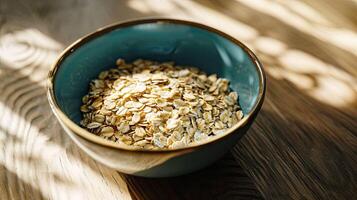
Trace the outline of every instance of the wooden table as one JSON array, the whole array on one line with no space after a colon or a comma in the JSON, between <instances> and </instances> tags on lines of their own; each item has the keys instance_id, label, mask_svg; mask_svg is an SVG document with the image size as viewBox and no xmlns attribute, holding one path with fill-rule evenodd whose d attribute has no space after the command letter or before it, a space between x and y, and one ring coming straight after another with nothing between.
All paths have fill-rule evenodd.
<instances>
[{"instance_id":1,"label":"wooden table","mask_svg":"<svg viewBox=\"0 0 357 200\"><path fill-rule=\"evenodd\" d=\"M357 86L356 82L357 68L357 2L352 0L250 1L183 1L177 0L171 1L129 0L87 1L81 0L51 1L1 0L0 6L0 199L195 199L357 199L357 187ZM227 32L241 40L254 50L265 66L267 77L267 94L264 106L251 130L226 156L208 168L193 174L175 178L155 179L139 178L121 174L92 160L70 141L58 124L51 112L45 94L45 81L49 67L61 50L77 38L104 25L122 20L149 16L162 16L189 19L210 25Z\"/></svg>"}]
</instances>

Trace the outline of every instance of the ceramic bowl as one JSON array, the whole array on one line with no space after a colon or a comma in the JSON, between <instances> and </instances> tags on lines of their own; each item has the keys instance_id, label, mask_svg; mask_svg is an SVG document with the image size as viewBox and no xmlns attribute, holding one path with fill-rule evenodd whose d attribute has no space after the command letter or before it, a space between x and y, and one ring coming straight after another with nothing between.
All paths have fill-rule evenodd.
<instances>
[{"instance_id":1,"label":"ceramic bowl","mask_svg":"<svg viewBox=\"0 0 357 200\"><path fill-rule=\"evenodd\" d=\"M49 74L48 95L51 108L65 131L79 147L94 159L121 172L138 176L153 177L164 177L182 175L202 168L214 162L227 152L246 132L254 120L262 105L265 93L265 77L262 66L255 55L243 44L229 35L210 27L198 23L172 19L145 19L121 23L102 28L76 41L65 50L56 62ZM239 101L245 117L223 134L214 137L204 142L173 150L138 150L109 141L92 134L80 127L81 114L80 110L81 98L87 93L89 82L102 71L114 67L117 58L123 58L129 62L139 58L161 61L173 61L180 65L189 65L197 67L209 74L213 73L230 80L230 88L239 92Z\"/></svg>"}]
</instances>

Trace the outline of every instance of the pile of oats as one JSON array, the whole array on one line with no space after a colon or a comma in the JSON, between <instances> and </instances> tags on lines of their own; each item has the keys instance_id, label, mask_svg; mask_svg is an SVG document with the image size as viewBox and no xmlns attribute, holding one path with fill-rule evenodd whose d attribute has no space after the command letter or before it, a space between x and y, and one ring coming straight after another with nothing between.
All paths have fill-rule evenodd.
<instances>
[{"instance_id":1,"label":"pile of oats","mask_svg":"<svg viewBox=\"0 0 357 200\"><path fill-rule=\"evenodd\" d=\"M89 94L83 96L81 110L84 116L81 125L91 132L112 141L146 149L177 148L206 139L210 136L220 134L243 118L243 114L237 102L238 94L229 90L229 81L214 74L209 76L195 68L182 68L170 62L161 63L139 59L130 64L119 58L116 63L117 68L101 72L97 78L90 83Z\"/></svg>"}]
</instances>

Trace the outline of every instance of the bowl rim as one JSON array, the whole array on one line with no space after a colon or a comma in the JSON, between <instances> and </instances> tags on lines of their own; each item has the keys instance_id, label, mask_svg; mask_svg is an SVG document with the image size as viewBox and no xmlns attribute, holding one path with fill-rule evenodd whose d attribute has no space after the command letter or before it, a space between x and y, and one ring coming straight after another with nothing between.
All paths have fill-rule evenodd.
<instances>
[{"instance_id":1,"label":"bowl rim","mask_svg":"<svg viewBox=\"0 0 357 200\"><path fill-rule=\"evenodd\" d=\"M255 54L245 45L237 39L221 31L209 26L196 22L186 20L167 18L146 18L144 19L138 19L115 23L98 29L80 38L67 47L60 55L51 67L47 80L47 96L52 110L59 121L63 126L67 126L74 133L92 142L103 146L116 148L117 149L132 151L155 152L163 152L185 150L204 146L214 142L217 142L245 125L250 121L254 119L255 116L259 111L263 103L266 89L266 76L262 65ZM94 39L112 31L136 25L145 24L153 24L151 23L172 24L179 24L198 28L217 34L242 48L242 49L249 57L252 61L258 72L259 80L259 91L257 99L251 111L241 120L230 128L224 133L210 138L201 142L195 142L183 147L172 149L145 149L138 147L115 142L105 139L91 133L74 122L62 111L57 103L54 93L54 82L57 70L65 59L69 55L84 44Z\"/></svg>"}]
</instances>

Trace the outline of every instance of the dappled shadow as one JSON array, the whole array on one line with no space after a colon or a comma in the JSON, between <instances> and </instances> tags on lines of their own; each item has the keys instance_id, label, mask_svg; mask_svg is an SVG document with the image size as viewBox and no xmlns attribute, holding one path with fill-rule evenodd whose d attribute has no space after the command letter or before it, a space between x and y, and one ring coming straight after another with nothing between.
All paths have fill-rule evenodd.
<instances>
[{"instance_id":1,"label":"dappled shadow","mask_svg":"<svg viewBox=\"0 0 357 200\"><path fill-rule=\"evenodd\" d=\"M89 1L83 0L78 0L58 1L54 2L48 1L34 0L30 3L26 2L17 2L5 1L2 5L3 11L0 16L5 23L3 26L2 31L7 29L16 30L21 30L29 27L38 30L54 39L65 46L66 46L83 36L97 29L109 24L125 20L145 17L162 16L160 13L151 12L143 13L133 9L129 5L129 0L123 0L119 1L113 0L108 0L104 2Z\"/></svg>"},{"instance_id":2,"label":"dappled shadow","mask_svg":"<svg viewBox=\"0 0 357 200\"><path fill-rule=\"evenodd\" d=\"M319 59L325 62L339 67L340 69L352 74L356 75L357 71L354 66L354 61L357 60L357 56L345 50L326 42L315 36L302 31L274 16L266 14L243 3L236 1L229 0L223 2L219 1L195 0L198 2L213 9L219 10L223 12L227 15L254 28L255 30L259 31L259 35L276 39L285 43L291 49L297 49L306 52Z\"/></svg>"},{"instance_id":3,"label":"dappled shadow","mask_svg":"<svg viewBox=\"0 0 357 200\"><path fill-rule=\"evenodd\" d=\"M233 22L248 25L255 34L250 35L248 45L254 48L267 70L268 79L267 96L265 104L253 127L232 152L207 169L181 177L160 179L149 179L123 175L134 198L158 199L167 197L185 199L199 198L232 199L260 199L261 197L254 184L258 187L265 199L283 198L310 198L347 197L352 196L357 181L350 177L356 177L354 153L356 149L356 124L353 120L357 115L355 97L336 105L328 104L311 96L321 85L321 78L333 77L339 83L345 84L348 89L353 92L353 81L348 81L348 75L357 73L355 68L356 56L350 52L310 34L300 30L278 18L262 12L237 1L200 1L194 1L204 8L214 10L232 21L226 25L237 25ZM21 143L22 139L27 140L29 129L20 120L25 120L38 130L38 135L32 135L49 146L42 150L49 150L52 145L57 147L52 155L58 155L56 151L62 152L79 161L82 168L88 167L95 173L102 176L112 184L119 185L112 176L118 176L116 172L101 166L80 151L64 133L51 113L45 95L44 83L49 65L49 55L57 55L60 49L87 33L106 24L139 17L165 16L169 13L150 10L148 4L145 11L131 8L129 0L119 2L111 0L104 3L92 1L43 1L35 0L30 4L22 2L18 4L8 1L0 6L0 35L19 30L34 29L54 39L63 45L59 49L43 48L43 45L25 44L41 50L23 57L19 56L18 65L14 66L0 62L0 91L1 89L0 103L10 111L0 116L0 120L5 124L0 131L16 143ZM318 68L317 64L330 67L314 72L305 69L298 71L288 63L281 62L286 54L292 51L305 52L298 60L311 56L322 63L313 62L305 63L308 69ZM45 167L47 161L32 154L33 148L29 148L29 154L14 154L20 163L29 160L31 168ZM280 52L273 54L256 43L263 38L269 38L277 41L285 46ZM176 10L188 17L196 18L195 14L181 3L170 1ZM346 18L355 19L356 15L351 15L353 7L346 3L336 5L348 11L339 13ZM14 115L20 127L8 127L5 122L10 112ZM32 192L31 184L37 184L35 179L30 185L22 184L10 184L11 190L16 190L23 186ZM61 174L52 173L53 179L71 185L70 181L63 179ZM12 171L4 170L6 175L20 181ZM299 86L304 77L309 80L307 85ZM336 73L324 73L331 68L338 69ZM199 10L203 16L208 15L210 10ZM41 191L35 191L35 197L42 198ZM347 22L346 26L353 30L355 25ZM331 96L338 92L339 88L331 91ZM230 26L226 29L238 29L238 26ZM322 9L321 14L328 15L327 11ZM311 2L312 7L321 6ZM249 173L250 179L240 165ZM216 24L225 24L225 20ZM15 131L24 131L21 135ZM32 62L26 63L26 58Z\"/></svg>"},{"instance_id":4,"label":"dappled shadow","mask_svg":"<svg viewBox=\"0 0 357 200\"><path fill-rule=\"evenodd\" d=\"M74 144L64 132L51 112L47 100L44 87L38 82L31 80L28 76L21 74L16 70L12 70L10 66L1 68L0 80L4 80L0 85L0 87L3 92L0 98L0 108L2 112L0 116L0 133L2 148L1 156L5 157L10 156L11 160L4 160L6 166L12 169L21 167L22 170L35 172L28 174L21 174L22 177L26 177L31 180L30 185L39 187L42 182L39 176L45 176L47 180L51 180L51 183L61 188L66 188L75 187L84 192L81 185L78 185L79 174L77 173L74 183L72 176L69 180L62 171L76 171L72 169L61 168L62 165L70 167L81 166L82 170L93 172L99 177L103 178L112 185L118 185L116 178L120 178L116 171L108 168L99 164L80 151L78 147ZM9 185L12 190L16 190L18 185ZM75 162L68 163L61 159L70 160L74 160ZM0 62L1 67L5 65ZM81 176L88 176L82 173Z\"/></svg>"},{"instance_id":5,"label":"dappled shadow","mask_svg":"<svg viewBox=\"0 0 357 200\"><path fill-rule=\"evenodd\" d=\"M286 198L305 199L348 198L354 195L354 191L357 186L356 180L352 178L357 176L355 153L357 146L357 124L354 119L357 115L357 103L355 93L356 82L354 76L357 72L355 66L356 56L347 51L300 30L275 17L236 1L227 1L223 2L198 0L199 4L222 12L238 21L243 22L259 31L259 37L249 41L249 46L254 48L266 69L267 73L267 94L265 103L254 125L237 145L233 154L239 161L253 179L265 199ZM342 91L346 92L349 101L339 102L335 97ZM329 82L331 89L327 90L329 95L325 96L320 91L326 89L326 82ZM257 46L257 41L261 42L263 37L266 45ZM280 48L278 52L275 48Z\"/></svg>"},{"instance_id":6,"label":"dappled shadow","mask_svg":"<svg viewBox=\"0 0 357 200\"><path fill-rule=\"evenodd\" d=\"M35 188L30 184L21 179L17 174L13 172L8 170L5 166L1 165L0 166L0 184L1 186L0 199L32 199L40 200L44 199L48 199L39 189ZM27 191L25 192L22 191Z\"/></svg>"},{"instance_id":7,"label":"dappled shadow","mask_svg":"<svg viewBox=\"0 0 357 200\"><path fill-rule=\"evenodd\" d=\"M357 4L355 1L347 0L342 0L337 3L333 0L326 0L322 3L318 1L310 0L302 0L302 2L303 2L319 11L320 14L324 15L327 19L335 24L337 24L337 27L343 28L347 28L356 31L357 29L357 16L356 14Z\"/></svg>"}]
</instances>

